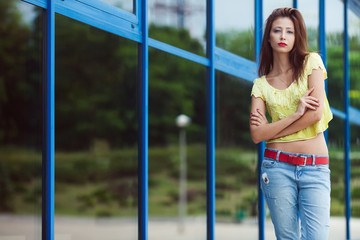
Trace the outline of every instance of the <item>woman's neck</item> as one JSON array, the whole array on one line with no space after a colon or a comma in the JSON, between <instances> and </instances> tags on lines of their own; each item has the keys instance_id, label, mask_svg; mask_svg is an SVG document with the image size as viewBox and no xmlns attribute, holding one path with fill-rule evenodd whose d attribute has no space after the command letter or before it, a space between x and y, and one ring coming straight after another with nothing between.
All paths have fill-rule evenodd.
<instances>
[{"instance_id":1,"label":"woman's neck","mask_svg":"<svg viewBox=\"0 0 360 240\"><path fill-rule=\"evenodd\" d=\"M273 58L273 66L272 71L275 75L288 72L292 67L291 66L289 59L289 54L287 53L275 53L274 51Z\"/></svg>"}]
</instances>

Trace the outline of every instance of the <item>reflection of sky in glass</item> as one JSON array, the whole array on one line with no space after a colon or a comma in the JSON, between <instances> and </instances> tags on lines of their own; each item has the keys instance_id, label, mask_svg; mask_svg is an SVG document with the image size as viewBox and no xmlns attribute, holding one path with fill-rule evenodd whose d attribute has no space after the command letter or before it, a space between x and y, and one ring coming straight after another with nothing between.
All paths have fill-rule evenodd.
<instances>
[{"instance_id":1,"label":"reflection of sky in glass","mask_svg":"<svg viewBox=\"0 0 360 240\"><path fill-rule=\"evenodd\" d=\"M232 30L238 30L240 31L249 29L252 26L254 26L254 1L250 1L226 0L227 1L221 0L215 0L215 29L218 31L224 32Z\"/></svg>"},{"instance_id":2,"label":"reflection of sky in glass","mask_svg":"<svg viewBox=\"0 0 360 240\"><path fill-rule=\"evenodd\" d=\"M291 7L293 6L292 3L294 1L290 0L263 0L263 17L264 23L268 17L272 12L274 9L282 7Z\"/></svg>"},{"instance_id":3,"label":"reflection of sky in glass","mask_svg":"<svg viewBox=\"0 0 360 240\"><path fill-rule=\"evenodd\" d=\"M215 11L216 15L215 22L215 29L218 31L227 31L235 29L248 29L254 22L253 13L249 14L249 10L254 11L254 6L243 7L238 0L225 0L227 1L217 0L215 3ZM341 32L343 29L343 3L339 0L327 0L325 5L326 9L326 32ZM316 27L318 23L318 1L306 0L298 0L298 6L304 17L308 27ZM264 22L274 8L285 6L292 6L292 0L275 0L277 1L264 0ZM193 31L192 36L203 36L206 23L204 20L199 21L199 17L194 16L193 19L187 18L188 24L192 26ZM349 23L349 35L360 35L360 18L351 11L349 11L349 18L353 19ZM133 7L133 1L129 0L101 0L111 5L121 4L122 8L128 11L132 11ZM35 15L33 11L28 8L23 7L20 0L19 4L19 8L23 13L26 22L31 22ZM149 0L149 9L156 1L165 2L176 2L176 0ZM197 3L200 1L202 6L202 0L183 0L190 4L200 5ZM204 13L198 13L201 19ZM149 20L151 21L151 15Z\"/></svg>"},{"instance_id":4,"label":"reflection of sky in glass","mask_svg":"<svg viewBox=\"0 0 360 240\"><path fill-rule=\"evenodd\" d=\"M133 11L134 0L100 0L103 2L117 7L130 12L134 12Z\"/></svg>"},{"instance_id":5,"label":"reflection of sky in glass","mask_svg":"<svg viewBox=\"0 0 360 240\"><path fill-rule=\"evenodd\" d=\"M167 26L183 28L188 30L193 38L198 38L201 42L204 38L206 29L206 0L148 0L149 16L149 22L158 26ZM181 15L176 13L183 9L184 11L183 20L181 20ZM183 8L180 7L183 3Z\"/></svg>"},{"instance_id":6,"label":"reflection of sky in glass","mask_svg":"<svg viewBox=\"0 0 360 240\"><path fill-rule=\"evenodd\" d=\"M309 28L317 28L319 23L319 1L317 0L316 1L312 0L300 0L302 1L298 1L298 8L302 15L305 21L306 27Z\"/></svg>"}]
</instances>

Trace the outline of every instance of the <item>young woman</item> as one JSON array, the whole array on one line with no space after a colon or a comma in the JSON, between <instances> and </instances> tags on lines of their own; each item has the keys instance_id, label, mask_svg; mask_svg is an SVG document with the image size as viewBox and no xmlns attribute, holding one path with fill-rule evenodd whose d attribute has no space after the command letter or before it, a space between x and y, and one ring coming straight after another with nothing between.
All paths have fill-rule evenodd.
<instances>
[{"instance_id":1,"label":"young woman","mask_svg":"<svg viewBox=\"0 0 360 240\"><path fill-rule=\"evenodd\" d=\"M259 78L255 79L251 94L252 100L250 119L250 128L252 140L256 143L266 140L266 147L261 168L261 187L269 208L277 239L301 239L312 239L321 240L328 239L330 211L330 171L328 165L328 151L323 132L328 128L328 123L333 117L325 94L324 81L327 77L326 71L320 56L316 53L307 53L307 36L304 21L299 11L292 8L280 8L274 10L267 20L260 55ZM266 108L273 121L268 123L266 116ZM299 217L301 224L301 234L299 230Z\"/></svg>"}]
</instances>

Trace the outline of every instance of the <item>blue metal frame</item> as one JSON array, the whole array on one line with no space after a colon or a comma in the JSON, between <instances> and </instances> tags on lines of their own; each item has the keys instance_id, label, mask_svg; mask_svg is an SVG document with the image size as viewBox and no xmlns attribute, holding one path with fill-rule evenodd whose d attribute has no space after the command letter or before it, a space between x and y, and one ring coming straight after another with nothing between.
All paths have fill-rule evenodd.
<instances>
[{"instance_id":1,"label":"blue metal frame","mask_svg":"<svg viewBox=\"0 0 360 240\"><path fill-rule=\"evenodd\" d=\"M55 132L54 128L55 120L54 121L55 113L54 109L55 93L55 73L54 75L55 67L55 15L54 0L47 0L47 8L45 12L46 22L44 25L46 27L45 44L46 44L45 49L46 67L45 72L46 74L44 82L44 107L45 111L44 114L45 126L44 130L45 142L43 149L43 156L45 157L43 161L45 171L43 177L44 180L43 185L46 198L43 202L43 224L42 222L43 232L42 239L50 240L54 240L54 188L55 176L54 178L55 170Z\"/></svg>"},{"instance_id":2,"label":"blue metal frame","mask_svg":"<svg viewBox=\"0 0 360 240\"><path fill-rule=\"evenodd\" d=\"M257 145L258 149L258 163L257 168L258 172L257 176L258 188L258 224L259 240L265 239L265 235L264 231L265 227L265 202L263 194L260 188L261 174L261 167L263 159L265 147L265 142L262 142ZM263 0L255 0L255 55L257 60L259 58L260 52L263 35Z\"/></svg>"},{"instance_id":3,"label":"blue metal frame","mask_svg":"<svg viewBox=\"0 0 360 240\"><path fill-rule=\"evenodd\" d=\"M350 234L350 227L351 209L350 200L351 202L350 181L350 119L349 114L350 110L349 101L350 79L349 70L349 50L348 27L348 0L344 0L344 35L343 33L344 39L344 51L343 49L344 55L343 54L344 62L344 94L343 92L344 100L345 119L344 124L344 161L345 167L344 165L345 180L344 178L345 186L345 203L346 225L346 239L351 239Z\"/></svg>"},{"instance_id":4,"label":"blue metal frame","mask_svg":"<svg viewBox=\"0 0 360 240\"><path fill-rule=\"evenodd\" d=\"M138 179L139 184L138 215L138 240L148 240L148 90L149 78L148 73L149 55L148 48L149 50L148 27L148 16L147 12L148 0L141 0L141 6L140 27L142 31L142 37L138 47L139 49L138 59L140 72L139 76L138 93L139 93L138 100L139 107L138 114L139 135L138 144Z\"/></svg>"},{"instance_id":5,"label":"blue metal frame","mask_svg":"<svg viewBox=\"0 0 360 240\"><path fill-rule=\"evenodd\" d=\"M216 41L215 37L214 4L214 0L207 0L207 57L209 60L209 65L207 68L207 143L206 154L207 164L207 240L214 240L215 216L215 171L215 65L214 61L215 57L215 49Z\"/></svg>"},{"instance_id":6,"label":"blue metal frame","mask_svg":"<svg viewBox=\"0 0 360 240\"><path fill-rule=\"evenodd\" d=\"M325 21L325 0L319 0L319 44L318 42L319 47L319 51L323 61L326 69L327 67L327 55L326 44ZM328 90L328 81L326 78L325 83L325 91L327 94ZM328 130L326 130L324 134L327 143L328 139Z\"/></svg>"},{"instance_id":7,"label":"blue metal frame","mask_svg":"<svg viewBox=\"0 0 360 240\"><path fill-rule=\"evenodd\" d=\"M298 1L297 0L293 0L293 8L298 8Z\"/></svg>"},{"instance_id":8,"label":"blue metal frame","mask_svg":"<svg viewBox=\"0 0 360 240\"><path fill-rule=\"evenodd\" d=\"M148 52L149 46L200 64L207 67L207 240L214 240L215 208L215 70L219 70L246 80L251 81L257 77L257 64L249 60L217 47L215 41L214 16L214 0L207 0L207 56L203 57L148 37L148 27L147 0L135 0L135 15L115 7L93 0L22 0L45 9L45 25L47 33L45 39L46 47L46 76L44 92L45 97L44 110L44 171L44 202L43 239L53 240L54 236L54 116L54 30L55 12L81 22L129 39L139 43L139 80L138 84L139 142L139 239L147 240L148 236L148 90L149 81L148 76ZM349 52L347 28L347 16L348 1L344 0L344 7L344 100L345 112L332 108L333 115L345 120L344 128L346 209L347 227L347 239L350 239L350 154L350 121L360 126L360 111L349 106ZM258 58L262 39L263 0L255 0L255 54ZM325 0L319 0L319 44L320 52L326 66L325 8ZM265 205L262 193L259 188L259 239L264 239ZM264 142L258 145L258 170L262 161L264 148ZM297 8L298 0L293 0L293 7Z\"/></svg>"}]
</instances>

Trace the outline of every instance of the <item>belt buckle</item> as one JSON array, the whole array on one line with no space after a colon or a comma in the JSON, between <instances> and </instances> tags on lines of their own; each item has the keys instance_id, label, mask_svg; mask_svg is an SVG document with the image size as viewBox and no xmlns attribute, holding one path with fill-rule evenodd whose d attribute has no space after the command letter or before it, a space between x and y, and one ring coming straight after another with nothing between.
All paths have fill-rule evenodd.
<instances>
[{"instance_id":1,"label":"belt buckle","mask_svg":"<svg viewBox=\"0 0 360 240\"><path fill-rule=\"evenodd\" d=\"M304 163L302 164L298 164L301 166L306 166L307 158L307 156L299 156L304 158Z\"/></svg>"}]
</instances>

